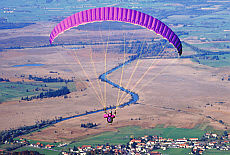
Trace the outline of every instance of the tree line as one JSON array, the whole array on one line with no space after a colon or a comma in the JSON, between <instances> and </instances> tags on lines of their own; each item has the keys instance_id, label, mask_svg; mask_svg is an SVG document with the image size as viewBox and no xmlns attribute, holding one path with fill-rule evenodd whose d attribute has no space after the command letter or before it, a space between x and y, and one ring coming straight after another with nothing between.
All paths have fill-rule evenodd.
<instances>
[{"instance_id":1,"label":"tree line","mask_svg":"<svg viewBox=\"0 0 230 155\"><path fill-rule=\"evenodd\" d=\"M18 127L20 128L14 129L4 130L0 132L0 144L2 144L6 141L11 142L13 141L13 138L23 135L24 135L37 130L45 127L56 123L62 120L63 118L61 117L57 117L59 118L56 118L52 120L45 120L37 121L34 125L28 126Z\"/></svg>"},{"instance_id":2,"label":"tree line","mask_svg":"<svg viewBox=\"0 0 230 155\"><path fill-rule=\"evenodd\" d=\"M94 123L90 123L84 124L82 122L81 127L86 128L92 128L98 126L95 122L95 125Z\"/></svg>"},{"instance_id":3,"label":"tree line","mask_svg":"<svg viewBox=\"0 0 230 155\"><path fill-rule=\"evenodd\" d=\"M32 101L30 100L36 99L40 99L53 97L57 97L69 94L70 93L70 89L69 91L68 87L64 86L66 87L63 87L57 90L53 90L51 89L47 92L43 93L45 92L40 93L39 95L35 95L30 97L26 96L27 97L22 97L21 100Z\"/></svg>"},{"instance_id":4,"label":"tree line","mask_svg":"<svg viewBox=\"0 0 230 155\"><path fill-rule=\"evenodd\" d=\"M44 77L38 77L30 75L29 75L28 79L31 80L38 81L47 82L45 83L58 82L63 82L68 83L69 82L73 82L73 79L69 80L71 79L62 79L61 77L55 78L49 77L45 78L47 77L42 78Z\"/></svg>"},{"instance_id":5,"label":"tree line","mask_svg":"<svg viewBox=\"0 0 230 155\"><path fill-rule=\"evenodd\" d=\"M10 80L5 78L5 79L0 77L0 82L6 81L4 82L10 82Z\"/></svg>"}]
</instances>

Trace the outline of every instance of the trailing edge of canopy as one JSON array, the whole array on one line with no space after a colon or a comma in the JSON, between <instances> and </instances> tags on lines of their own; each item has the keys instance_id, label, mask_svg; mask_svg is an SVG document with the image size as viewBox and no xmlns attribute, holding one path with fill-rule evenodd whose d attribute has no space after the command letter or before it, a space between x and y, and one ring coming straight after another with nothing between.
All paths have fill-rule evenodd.
<instances>
[{"instance_id":1,"label":"trailing edge of canopy","mask_svg":"<svg viewBox=\"0 0 230 155\"><path fill-rule=\"evenodd\" d=\"M135 10L123 8L113 7L102 7L100 8L95 8L87 10L82 11L74 14L66 18L58 24L55 26L50 35L50 40L49 38L50 44L51 44L58 35L69 29L73 27L76 27L82 24L91 23L89 22L106 21L119 21L139 25L148 29L156 32L156 34L160 34L161 35L169 41L177 50L180 56L182 53L182 45L180 40L178 37L169 27L159 20L149 15Z\"/></svg>"}]
</instances>

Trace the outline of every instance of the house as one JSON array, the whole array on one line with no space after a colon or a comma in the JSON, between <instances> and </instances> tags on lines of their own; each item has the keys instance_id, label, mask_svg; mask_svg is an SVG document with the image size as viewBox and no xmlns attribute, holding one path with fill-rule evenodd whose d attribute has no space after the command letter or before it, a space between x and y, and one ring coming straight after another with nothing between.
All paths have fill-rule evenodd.
<instances>
[{"instance_id":1,"label":"house","mask_svg":"<svg viewBox=\"0 0 230 155\"><path fill-rule=\"evenodd\" d=\"M179 144L179 147L182 148L186 148L186 144L184 142L183 144Z\"/></svg>"},{"instance_id":2,"label":"house","mask_svg":"<svg viewBox=\"0 0 230 155\"><path fill-rule=\"evenodd\" d=\"M70 149L70 152L77 153L79 153L81 151Z\"/></svg>"},{"instance_id":3,"label":"house","mask_svg":"<svg viewBox=\"0 0 230 155\"><path fill-rule=\"evenodd\" d=\"M167 139L160 137L159 136L159 140L158 138L159 142L161 142L167 141Z\"/></svg>"},{"instance_id":4,"label":"house","mask_svg":"<svg viewBox=\"0 0 230 155\"><path fill-rule=\"evenodd\" d=\"M149 141L145 144L149 145L153 145L157 142L153 141Z\"/></svg>"},{"instance_id":5,"label":"house","mask_svg":"<svg viewBox=\"0 0 230 155\"><path fill-rule=\"evenodd\" d=\"M230 133L228 133L228 139L230 139Z\"/></svg>"},{"instance_id":6,"label":"house","mask_svg":"<svg viewBox=\"0 0 230 155\"><path fill-rule=\"evenodd\" d=\"M211 134L212 133L205 133L205 137L208 138L210 138Z\"/></svg>"},{"instance_id":7,"label":"house","mask_svg":"<svg viewBox=\"0 0 230 155\"><path fill-rule=\"evenodd\" d=\"M208 143L209 146L213 146L217 144L217 142L215 141L211 142Z\"/></svg>"},{"instance_id":8,"label":"house","mask_svg":"<svg viewBox=\"0 0 230 155\"><path fill-rule=\"evenodd\" d=\"M191 148L189 149L193 148L193 146L188 144L186 144L186 148Z\"/></svg>"},{"instance_id":9,"label":"house","mask_svg":"<svg viewBox=\"0 0 230 155\"><path fill-rule=\"evenodd\" d=\"M199 146L200 144L200 142L194 142L194 146Z\"/></svg>"},{"instance_id":10,"label":"house","mask_svg":"<svg viewBox=\"0 0 230 155\"><path fill-rule=\"evenodd\" d=\"M212 137L216 138L217 136L217 134L212 134Z\"/></svg>"},{"instance_id":11,"label":"house","mask_svg":"<svg viewBox=\"0 0 230 155\"><path fill-rule=\"evenodd\" d=\"M91 145L82 145L82 147L80 148L85 149L91 149L92 148Z\"/></svg>"},{"instance_id":12,"label":"house","mask_svg":"<svg viewBox=\"0 0 230 155\"><path fill-rule=\"evenodd\" d=\"M24 144L29 144L29 142L25 140L18 142Z\"/></svg>"},{"instance_id":13,"label":"house","mask_svg":"<svg viewBox=\"0 0 230 155\"><path fill-rule=\"evenodd\" d=\"M145 146L145 143L137 143L137 146Z\"/></svg>"},{"instance_id":14,"label":"house","mask_svg":"<svg viewBox=\"0 0 230 155\"><path fill-rule=\"evenodd\" d=\"M118 154L118 149L117 149L112 150L116 153L114 154Z\"/></svg>"},{"instance_id":15,"label":"house","mask_svg":"<svg viewBox=\"0 0 230 155\"><path fill-rule=\"evenodd\" d=\"M187 142L187 139L185 138L181 139L177 139L176 141L176 144L182 144Z\"/></svg>"},{"instance_id":16,"label":"house","mask_svg":"<svg viewBox=\"0 0 230 155\"><path fill-rule=\"evenodd\" d=\"M141 153L145 153L145 155L147 151L144 147L141 151Z\"/></svg>"},{"instance_id":17,"label":"house","mask_svg":"<svg viewBox=\"0 0 230 155\"><path fill-rule=\"evenodd\" d=\"M172 142L168 141L161 144L165 145L172 145Z\"/></svg>"},{"instance_id":18,"label":"house","mask_svg":"<svg viewBox=\"0 0 230 155\"><path fill-rule=\"evenodd\" d=\"M152 155L161 155L161 153L157 151L153 151L149 153Z\"/></svg>"},{"instance_id":19,"label":"house","mask_svg":"<svg viewBox=\"0 0 230 155\"><path fill-rule=\"evenodd\" d=\"M147 140L148 136L146 134L143 138L142 136L141 139Z\"/></svg>"},{"instance_id":20,"label":"house","mask_svg":"<svg viewBox=\"0 0 230 155\"><path fill-rule=\"evenodd\" d=\"M34 144L30 144L29 146L34 147Z\"/></svg>"},{"instance_id":21,"label":"house","mask_svg":"<svg viewBox=\"0 0 230 155\"><path fill-rule=\"evenodd\" d=\"M171 142L175 141L173 139L169 138L168 137L167 141Z\"/></svg>"},{"instance_id":22,"label":"house","mask_svg":"<svg viewBox=\"0 0 230 155\"><path fill-rule=\"evenodd\" d=\"M66 152L62 152L62 155L68 155L68 153Z\"/></svg>"},{"instance_id":23,"label":"house","mask_svg":"<svg viewBox=\"0 0 230 155\"><path fill-rule=\"evenodd\" d=\"M142 148L140 147L136 147L136 152L141 152Z\"/></svg>"},{"instance_id":24,"label":"house","mask_svg":"<svg viewBox=\"0 0 230 155\"><path fill-rule=\"evenodd\" d=\"M47 144L45 147L45 148L49 148L49 149L54 147L54 145Z\"/></svg>"},{"instance_id":25,"label":"house","mask_svg":"<svg viewBox=\"0 0 230 155\"><path fill-rule=\"evenodd\" d=\"M41 143L39 142L38 142L33 146L36 147L41 147Z\"/></svg>"},{"instance_id":26,"label":"house","mask_svg":"<svg viewBox=\"0 0 230 155\"><path fill-rule=\"evenodd\" d=\"M95 147L100 150L103 149L103 145L99 146Z\"/></svg>"},{"instance_id":27,"label":"house","mask_svg":"<svg viewBox=\"0 0 230 155\"><path fill-rule=\"evenodd\" d=\"M190 141L198 141L198 138L189 138Z\"/></svg>"},{"instance_id":28,"label":"house","mask_svg":"<svg viewBox=\"0 0 230 155\"><path fill-rule=\"evenodd\" d=\"M167 149L166 146L161 146L160 149L165 150Z\"/></svg>"},{"instance_id":29,"label":"house","mask_svg":"<svg viewBox=\"0 0 230 155\"><path fill-rule=\"evenodd\" d=\"M134 142L137 143L141 143L141 140L132 139L129 143L129 144L133 144Z\"/></svg>"},{"instance_id":30,"label":"house","mask_svg":"<svg viewBox=\"0 0 230 155\"><path fill-rule=\"evenodd\" d=\"M56 147L63 147L68 145L68 143L61 143Z\"/></svg>"}]
</instances>

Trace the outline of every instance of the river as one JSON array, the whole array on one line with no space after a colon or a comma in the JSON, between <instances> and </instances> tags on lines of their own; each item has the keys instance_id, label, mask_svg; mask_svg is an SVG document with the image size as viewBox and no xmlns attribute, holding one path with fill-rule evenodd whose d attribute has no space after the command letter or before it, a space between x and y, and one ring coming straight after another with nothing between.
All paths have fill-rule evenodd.
<instances>
[{"instance_id":1,"label":"river","mask_svg":"<svg viewBox=\"0 0 230 155\"><path fill-rule=\"evenodd\" d=\"M119 107L121 108L128 105L136 103L139 99L139 98L138 94L135 93L126 89L111 81L106 78L107 75L110 74L115 71L130 63L135 60L136 60L136 58L132 58L123 63L115 67L104 73L99 76L99 79L103 82L105 82L121 90L122 91L126 92L126 93L131 95L131 99L129 101L122 104L117 107ZM102 109L97 110L88 112L81 114L75 115L68 117L63 118L55 122L54 124L62 121L74 118L83 116L96 113L99 112L104 111L103 107ZM110 109L114 109L116 108L116 104L115 106L112 106L105 108L109 110Z\"/></svg>"}]
</instances>

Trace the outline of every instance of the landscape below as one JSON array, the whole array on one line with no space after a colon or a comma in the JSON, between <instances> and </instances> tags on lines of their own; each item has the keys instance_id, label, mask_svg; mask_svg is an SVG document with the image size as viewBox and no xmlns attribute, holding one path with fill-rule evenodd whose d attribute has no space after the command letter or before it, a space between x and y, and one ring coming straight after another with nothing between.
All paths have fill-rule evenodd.
<instances>
[{"instance_id":1,"label":"landscape below","mask_svg":"<svg viewBox=\"0 0 230 155\"><path fill-rule=\"evenodd\" d=\"M130 147L142 148L146 145L138 141L141 137L158 135L157 139L174 139L176 144L177 139L185 139L194 147L190 148L184 145L173 146L157 144L152 151L164 154L188 154L198 147L197 152L205 148L204 154L229 154L229 126L230 122L229 113L230 71L229 73L230 60L229 27L229 2L223 2L201 1L198 6L196 2L166 1L157 3L153 1L148 3L139 1L133 4L118 1L115 5L129 8L131 6L146 13L151 14L162 20L176 32L183 42L184 52L180 60L167 60L168 64L163 60L156 60L156 66L152 67L151 71L140 84L144 89L138 88L132 90L139 95L140 99L137 104L120 109L113 125L108 126L102 118L102 112L65 121L49 126L50 122L96 110L102 108L96 98L89 83L89 79L96 83L98 77L93 77L91 68L85 64L91 78L81 76L81 81L76 75L84 75L80 67L73 58L70 51L79 51L80 61L85 62L90 61L80 52L85 51L89 53L91 47L96 46L98 51L103 50L102 44L107 44L96 37L92 24L82 26L73 30L77 37L72 37L70 33L64 36L51 47L48 42L48 35L55 24L74 12L87 8L111 5L115 2L107 1L102 4L96 1L80 2L78 6L74 6L64 11L60 11L73 2L71 0L58 2L47 0L44 5L39 3L34 12L27 6L34 5L35 0L26 5L13 4L17 7L5 7L1 10L0 27L0 66L0 110L1 135L4 131L16 129L20 127L36 127L34 131L20 137L7 139L0 146L0 155L2 150L13 150L17 152L25 150L37 151L43 154L59 154L60 152L89 151L94 147L101 147L107 151L113 150L121 144L126 146L136 140L136 144ZM134 33L142 39L133 40L133 44L127 49L127 58L138 53L132 52L134 47L140 47L145 49L140 60L141 67L136 71L143 73L154 59L148 52L155 48L147 48L143 42L150 43L152 38L141 27L137 28L115 23L110 28L104 23L102 34L106 39L110 29L120 35L119 30L121 26L129 33ZM118 53L109 54L108 63L108 70L123 62L123 42L113 42L110 51L117 49ZM124 85L128 83L128 78L135 66L135 62L125 67ZM97 52L93 57L97 57L95 61L99 68L98 73L104 73L104 64L98 57L105 56ZM117 90L113 88L108 88L109 107L115 103L115 99L112 94L117 94ZM120 77L121 69L108 77L118 85ZM84 28L92 39L99 41L94 45L90 44L84 36ZM157 78L153 78L156 73L161 73ZM190 138L199 138L192 143ZM159 72L166 66L165 72ZM63 40L68 40L68 43L63 43ZM133 75L138 80L139 75ZM5 1L1 4L7 6ZM177 9L177 15L173 14ZM161 38L155 37L163 42ZM27 16L25 21L23 16ZM131 84L135 85L136 81Z\"/></svg>"}]
</instances>

